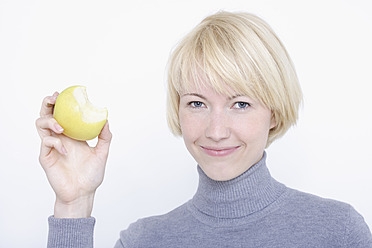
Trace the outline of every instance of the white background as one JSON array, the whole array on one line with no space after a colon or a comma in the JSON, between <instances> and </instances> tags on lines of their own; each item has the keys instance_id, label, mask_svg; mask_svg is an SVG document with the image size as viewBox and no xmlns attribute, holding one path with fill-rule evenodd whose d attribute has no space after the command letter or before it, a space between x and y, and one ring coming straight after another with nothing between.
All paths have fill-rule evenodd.
<instances>
[{"instance_id":1,"label":"white background","mask_svg":"<svg viewBox=\"0 0 372 248\"><path fill-rule=\"evenodd\" d=\"M220 10L242 10L258 14L271 25L285 44L295 64L303 89L305 100L298 125L268 149L268 165L274 177L288 186L325 197L345 201L353 205L364 217L368 224L372 227L372 144L372 99L371 94L372 72L372 8L370 0L304 1L252 0L206 0L168 1L164 0L120 1L82 1L0 0L0 132L0 247L45 247L47 236L47 218L53 213L54 195L38 162L40 141L34 125L43 98L74 84L87 85L89 97L93 104L108 107L110 125L114 136L104 182L97 192L93 214L97 219L95 234L95 247L112 247L119 237L119 232L140 217L165 213L191 198L197 186L196 164L186 150L181 139L173 137L168 130L165 118L165 69L170 51L181 38L206 16Z\"/></svg>"}]
</instances>

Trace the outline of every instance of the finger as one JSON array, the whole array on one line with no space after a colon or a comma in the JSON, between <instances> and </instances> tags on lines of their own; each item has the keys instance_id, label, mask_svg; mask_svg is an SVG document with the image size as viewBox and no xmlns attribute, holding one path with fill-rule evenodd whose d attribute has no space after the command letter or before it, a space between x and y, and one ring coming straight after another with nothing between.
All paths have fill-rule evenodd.
<instances>
[{"instance_id":1,"label":"finger","mask_svg":"<svg viewBox=\"0 0 372 248\"><path fill-rule=\"evenodd\" d=\"M56 101L57 97L59 93L57 92L55 92L52 96L48 96L43 99L42 106L40 112L40 116L43 117L48 116L53 114L53 111L54 105Z\"/></svg>"},{"instance_id":2,"label":"finger","mask_svg":"<svg viewBox=\"0 0 372 248\"><path fill-rule=\"evenodd\" d=\"M53 149L57 150L60 154L65 155L67 154L67 150L66 149L63 145L60 139L56 137L51 136L47 136L43 138L40 153L40 160L44 159L45 158L51 153L52 149Z\"/></svg>"},{"instance_id":3,"label":"finger","mask_svg":"<svg viewBox=\"0 0 372 248\"><path fill-rule=\"evenodd\" d=\"M50 117L41 117L36 120L35 124L40 137L43 138L46 136L50 136L52 131L58 134L61 134L64 130L58 123L54 118Z\"/></svg>"},{"instance_id":4,"label":"finger","mask_svg":"<svg viewBox=\"0 0 372 248\"><path fill-rule=\"evenodd\" d=\"M98 140L97 144L95 148L96 152L104 154L106 157L108 154L108 153L112 138L112 134L109 128L109 124L108 121L107 121L104 126L99 136L98 135Z\"/></svg>"}]
</instances>

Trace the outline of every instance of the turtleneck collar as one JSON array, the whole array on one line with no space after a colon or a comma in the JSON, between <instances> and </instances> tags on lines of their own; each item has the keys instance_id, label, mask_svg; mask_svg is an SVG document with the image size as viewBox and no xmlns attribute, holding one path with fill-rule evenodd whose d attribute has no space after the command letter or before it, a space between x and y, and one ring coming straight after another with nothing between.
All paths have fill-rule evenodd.
<instances>
[{"instance_id":1,"label":"turtleneck collar","mask_svg":"<svg viewBox=\"0 0 372 248\"><path fill-rule=\"evenodd\" d=\"M199 185L196 193L190 202L191 211L195 213L198 219L203 219L203 221L220 223L225 221L230 222L234 219L241 219L251 215L262 210L277 200L283 193L286 187L272 178L266 165L266 151L260 161L255 164L242 174L236 178L226 181L216 181L208 177L198 165L199 181Z\"/></svg>"}]
</instances>

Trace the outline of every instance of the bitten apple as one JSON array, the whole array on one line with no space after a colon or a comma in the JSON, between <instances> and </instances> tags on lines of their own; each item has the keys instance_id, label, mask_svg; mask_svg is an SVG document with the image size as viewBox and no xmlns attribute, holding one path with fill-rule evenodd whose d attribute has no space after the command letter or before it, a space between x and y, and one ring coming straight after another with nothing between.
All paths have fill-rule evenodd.
<instances>
[{"instance_id":1,"label":"bitten apple","mask_svg":"<svg viewBox=\"0 0 372 248\"><path fill-rule=\"evenodd\" d=\"M85 86L72 86L61 92L58 96L55 103L53 116L62 127L64 130L63 134L74 139L84 141L93 139L98 136L107 120L108 112L106 108L100 108L93 106L91 102L88 99Z\"/></svg>"}]
</instances>

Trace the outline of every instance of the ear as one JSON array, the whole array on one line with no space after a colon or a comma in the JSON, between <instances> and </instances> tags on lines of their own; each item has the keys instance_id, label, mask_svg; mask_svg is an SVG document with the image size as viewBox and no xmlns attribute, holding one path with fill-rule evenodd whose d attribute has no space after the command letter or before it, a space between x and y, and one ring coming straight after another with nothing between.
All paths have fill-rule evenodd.
<instances>
[{"instance_id":1,"label":"ear","mask_svg":"<svg viewBox=\"0 0 372 248\"><path fill-rule=\"evenodd\" d=\"M272 110L271 114L272 112L271 116L270 125L270 130L276 127L277 125L277 121L275 115L275 114Z\"/></svg>"}]
</instances>

